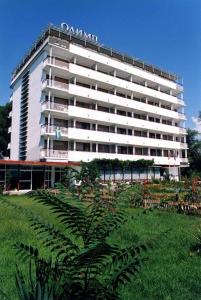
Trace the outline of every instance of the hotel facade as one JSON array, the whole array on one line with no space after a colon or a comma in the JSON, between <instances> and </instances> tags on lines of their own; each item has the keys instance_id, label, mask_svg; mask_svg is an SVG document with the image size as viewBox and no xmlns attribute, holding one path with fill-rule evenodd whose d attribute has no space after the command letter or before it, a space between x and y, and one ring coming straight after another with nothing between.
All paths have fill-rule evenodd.
<instances>
[{"instance_id":1,"label":"hotel facade","mask_svg":"<svg viewBox=\"0 0 201 300\"><path fill-rule=\"evenodd\" d=\"M50 26L46 29L20 64L13 73L11 83L12 93L11 97L12 109L10 116L12 120L9 130L11 134L10 149L10 160L59 163L90 161L96 158L101 158L125 160L153 159L155 166L161 167L168 171L171 167L173 175L178 179L179 169L188 165L185 122L186 118L184 112L183 87L177 76L136 59L99 44L96 36L86 34L63 23L61 28Z\"/></svg>"}]
</instances>

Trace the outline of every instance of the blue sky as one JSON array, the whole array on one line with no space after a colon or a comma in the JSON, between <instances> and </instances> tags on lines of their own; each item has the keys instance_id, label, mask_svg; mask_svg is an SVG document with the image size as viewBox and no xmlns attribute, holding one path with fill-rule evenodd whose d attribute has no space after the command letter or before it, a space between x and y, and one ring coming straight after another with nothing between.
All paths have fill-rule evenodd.
<instances>
[{"instance_id":1,"label":"blue sky","mask_svg":"<svg viewBox=\"0 0 201 300\"><path fill-rule=\"evenodd\" d=\"M76 0L78 1L68 0L0 0L0 104L7 102L10 94L9 85L11 72L15 67L45 26L49 23L59 25L62 21L86 31L97 35L100 42L106 45L141 59L145 61L182 76L184 81L184 87L185 89L184 98L187 105L186 112L188 118L187 125L190 128L195 126L191 119L196 116L201 108L201 0L123 0Z\"/></svg>"}]
</instances>

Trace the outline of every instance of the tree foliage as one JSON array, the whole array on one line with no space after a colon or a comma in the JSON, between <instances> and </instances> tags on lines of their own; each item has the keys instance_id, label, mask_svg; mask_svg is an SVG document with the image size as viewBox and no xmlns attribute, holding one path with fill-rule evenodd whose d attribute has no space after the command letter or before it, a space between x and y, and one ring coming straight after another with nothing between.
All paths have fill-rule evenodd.
<instances>
[{"instance_id":1,"label":"tree foliage","mask_svg":"<svg viewBox=\"0 0 201 300\"><path fill-rule=\"evenodd\" d=\"M188 151L188 157L190 165L190 166L187 170L183 170L185 171L190 175L193 173L200 173L201 175L201 141L199 138L199 133L195 130L188 129L187 132L187 139L186 139L188 146L189 150Z\"/></svg>"},{"instance_id":2,"label":"tree foliage","mask_svg":"<svg viewBox=\"0 0 201 300\"><path fill-rule=\"evenodd\" d=\"M83 299L92 300L100 300L120 299L119 291L119 287L130 281L139 271L145 259L143 253L148 249L148 245L144 244L133 244L126 248L113 245L108 242L108 237L125 223L128 218L123 210L117 208L111 211L104 206L101 201L97 200L88 207L78 200L72 202L68 195L64 200L63 195L55 195L45 190L38 191L33 194L34 199L41 204L47 206L52 213L55 214L59 223L59 229L54 226L37 217L30 217L31 226L39 237L43 245L52 255L47 259L41 256L39 249L24 244L16 245L17 251L21 258L29 260L29 276L28 280L18 267L16 277L16 285L20 299L47 300L75 300Z\"/></svg>"},{"instance_id":3,"label":"tree foliage","mask_svg":"<svg viewBox=\"0 0 201 300\"><path fill-rule=\"evenodd\" d=\"M10 125L10 120L8 117L9 113L11 109L11 105L12 104L8 103L4 106L0 106L0 152L2 152L6 157L8 154L8 152L7 147L10 140L9 134L8 132L8 128Z\"/></svg>"}]
</instances>

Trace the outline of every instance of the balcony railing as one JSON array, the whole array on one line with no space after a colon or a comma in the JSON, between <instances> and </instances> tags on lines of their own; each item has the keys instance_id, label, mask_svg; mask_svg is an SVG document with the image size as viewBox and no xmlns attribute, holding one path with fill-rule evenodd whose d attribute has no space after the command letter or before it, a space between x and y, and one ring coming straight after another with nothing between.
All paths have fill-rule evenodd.
<instances>
[{"instance_id":1,"label":"balcony railing","mask_svg":"<svg viewBox=\"0 0 201 300\"><path fill-rule=\"evenodd\" d=\"M181 141L180 146L182 149L187 149L188 147L187 143L182 143Z\"/></svg>"},{"instance_id":2,"label":"balcony railing","mask_svg":"<svg viewBox=\"0 0 201 300\"><path fill-rule=\"evenodd\" d=\"M58 111L62 111L67 112L68 110L68 106L63 104L50 102L44 102L42 105L43 109L50 109Z\"/></svg>"},{"instance_id":3,"label":"balcony railing","mask_svg":"<svg viewBox=\"0 0 201 300\"><path fill-rule=\"evenodd\" d=\"M42 133L55 133L53 134L60 136L58 135L63 134L67 135L68 133L68 129L69 128L60 126L52 125L42 125L41 129L42 131Z\"/></svg>"},{"instance_id":4,"label":"balcony railing","mask_svg":"<svg viewBox=\"0 0 201 300\"><path fill-rule=\"evenodd\" d=\"M170 89L164 91L159 89L160 85L159 84L156 86L150 86L150 84L145 84L146 80L141 81L137 81L132 78L132 80L130 80L130 76L133 77L130 73L129 76L123 77L115 75L114 74L113 72L105 72L98 70L92 70L91 67L77 63L74 64L74 65L84 68L89 69L94 72L102 73L111 77L117 78L122 80L125 81L130 81L128 82L133 83L147 88L153 90L157 91L164 94L171 95ZM178 101L178 103L184 105L184 101L180 99L179 98L178 96L174 96ZM72 62L71 65L73 65L73 64ZM182 93L182 90L181 91Z\"/></svg>"},{"instance_id":5,"label":"balcony railing","mask_svg":"<svg viewBox=\"0 0 201 300\"><path fill-rule=\"evenodd\" d=\"M186 119L186 117L184 113L178 113L179 118Z\"/></svg>"},{"instance_id":6,"label":"balcony railing","mask_svg":"<svg viewBox=\"0 0 201 300\"><path fill-rule=\"evenodd\" d=\"M188 158L180 158L180 161L183 163L188 163Z\"/></svg>"},{"instance_id":7,"label":"balcony railing","mask_svg":"<svg viewBox=\"0 0 201 300\"><path fill-rule=\"evenodd\" d=\"M68 151L66 150L62 150L46 149L42 149L41 152L41 156L44 157L49 157L60 158L67 159L68 157Z\"/></svg>"},{"instance_id":8,"label":"balcony railing","mask_svg":"<svg viewBox=\"0 0 201 300\"><path fill-rule=\"evenodd\" d=\"M68 70L69 66L69 65L68 61L62 60L58 58L54 57L48 57L44 60L44 64L49 64L60 67L61 68Z\"/></svg>"},{"instance_id":9,"label":"balcony railing","mask_svg":"<svg viewBox=\"0 0 201 300\"><path fill-rule=\"evenodd\" d=\"M55 80L51 79L53 80L48 79L44 79L42 83L43 83L43 88L47 87L47 86L52 87L59 88L57 89L67 90L68 88L68 84L60 81Z\"/></svg>"}]
</instances>

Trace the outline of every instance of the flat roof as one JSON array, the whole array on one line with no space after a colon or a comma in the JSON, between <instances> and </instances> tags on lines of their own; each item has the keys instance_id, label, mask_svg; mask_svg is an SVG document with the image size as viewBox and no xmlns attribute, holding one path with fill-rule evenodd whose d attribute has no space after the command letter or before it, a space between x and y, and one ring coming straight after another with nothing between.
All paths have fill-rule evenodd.
<instances>
[{"instance_id":1,"label":"flat roof","mask_svg":"<svg viewBox=\"0 0 201 300\"><path fill-rule=\"evenodd\" d=\"M78 162L55 162L37 161L31 161L13 160L0 160L0 165L23 165L40 166L78 166L81 164Z\"/></svg>"},{"instance_id":2,"label":"flat roof","mask_svg":"<svg viewBox=\"0 0 201 300\"><path fill-rule=\"evenodd\" d=\"M60 27L57 27L51 24L42 32L42 33L38 39L36 40L34 44L30 49L24 56L22 60L18 66L14 70L12 74L12 81L32 56L49 36L51 36L71 42L96 51L100 53L104 54L121 61L127 63L144 70L155 74L166 79L177 82L181 77L172 73L163 70L155 66L133 57L129 56L128 55L115 50L104 46L89 40L89 39L81 37L75 34L67 32Z\"/></svg>"}]
</instances>

